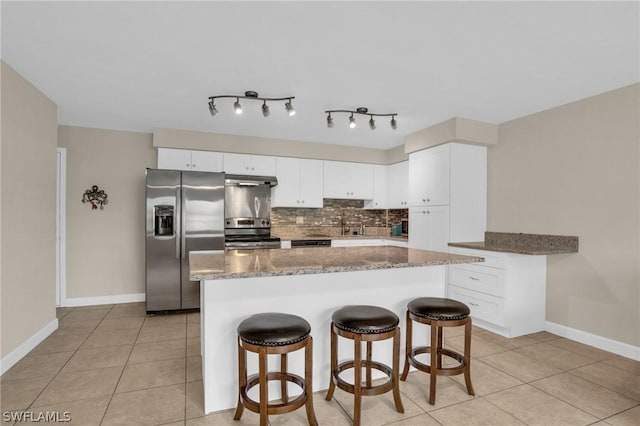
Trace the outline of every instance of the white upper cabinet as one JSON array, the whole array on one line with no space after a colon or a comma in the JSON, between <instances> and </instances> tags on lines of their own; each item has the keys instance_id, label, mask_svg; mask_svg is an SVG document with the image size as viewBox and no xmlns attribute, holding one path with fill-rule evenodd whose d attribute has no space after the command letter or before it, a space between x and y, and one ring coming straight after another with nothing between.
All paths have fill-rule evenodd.
<instances>
[{"instance_id":1,"label":"white upper cabinet","mask_svg":"<svg viewBox=\"0 0 640 426\"><path fill-rule=\"evenodd\" d=\"M157 167L160 169L166 169L192 171L200 171L219 172L223 171L223 153L204 151L195 151L179 149L162 148L158 148L158 158Z\"/></svg>"},{"instance_id":2,"label":"white upper cabinet","mask_svg":"<svg viewBox=\"0 0 640 426\"><path fill-rule=\"evenodd\" d=\"M272 189L271 207L295 207L318 208L323 207L323 162L320 160L312 160L281 157L276 157L276 176L279 184Z\"/></svg>"},{"instance_id":3,"label":"white upper cabinet","mask_svg":"<svg viewBox=\"0 0 640 426\"><path fill-rule=\"evenodd\" d=\"M404 161L387 166L388 186L388 208L395 209L408 208L409 184L409 161Z\"/></svg>"},{"instance_id":4,"label":"white upper cabinet","mask_svg":"<svg viewBox=\"0 0 640 426\"><path fill-rule=\"evenodd\" d=\"M324 161L324 198L351 199L358 199L369 200L374 198L374 166L370 164L330 161Z\"/></svg>"},{"instance_id":5,"label":"white upper cabinet","mask_svg":"<svg viewBox=\"0 0 640 426\"><path fill-rule=\"evenodd\" d=\"M373 199L365 202L364 207L366 209L388 209L388 188L387 184L388 180L388 166L380 165L374 165L374 186Z\"/></svg>"},{"instance_id":6,"label":"white upper cabinet","mask_svg":"<svg viewBox=\"0 0 640 426\"><path fill-rule=\"evenodd\" d=\"M276 172L276 158L271 156L254 155L230 153L224 153L224 169L226 173L233 174L240 174L260 176L275 176Z\"/></svg>"},{"instance_id":7,"label":"white upper cabinet","mask_svg":"<svg viewBox=\"0 0 640 426\"><path fill-rule=\"evenodd\" d=\"M410 154L409 165L409 202L411 206L438 205L449 205L450 165L450 144L446 144L416 152Z\"/></svg>"}]
</instances>

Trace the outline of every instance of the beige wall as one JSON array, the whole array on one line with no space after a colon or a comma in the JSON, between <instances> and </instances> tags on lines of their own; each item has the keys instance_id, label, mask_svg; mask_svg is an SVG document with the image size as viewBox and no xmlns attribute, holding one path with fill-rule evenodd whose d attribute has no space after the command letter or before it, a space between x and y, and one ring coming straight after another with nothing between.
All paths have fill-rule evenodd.
<instances>
[{"instance_id":1,"label":"beige wall","mask_svg":"<svg viewBox=\"0 0 640 426\"><path fill-rule=\"evenodd\" d=\"M579 254L548 256L546 319L552 322L636 346L640 346L640 174L640 84L630 86L504 123L499 126L499 144L488 148L488 230L495 231L574 235L580 238Z\"/></svg>"},{"instance_id":2,"label":"beige wall","mask_svg":"<svg viewBox=\"0 0 640 426\"><path fill-rule=\"evenodd\" d=\"M459 117L455 117L450 119L413 133L406 136L404 140L404 150L407 154L439 145L450 142L456 142L489 146L498 144L498 125Z\"/></svg>"},{"instance_id":3,"label":"beige wall","mask_svg":"<svg viewBox=\"0 0 640 426\"><path fill-rule=\"evenodd\" d=\"M63 126L58 127L58 145L67 148L67 276L66 298L93 297L145 293L144 277L145 269L144 230L145 167L156 167L156 151L152 146L152 134ZM93 185L97 185L108 194L109 204L102 210L91 210L90 205L81 203L82 194Z\"/></svg>"},{"instance_id":4,"label":"beige wall","mask_svg":"<svg viewBox=\"0 0 640 426\"><path fill-rule=\"evenodd\" d=\"M55 266L56 167L57 109L54 103L2 61L1 68L1 139L1 197L2 213L1 220L2 238L1 303L2 357L8 354L56 318L55 303Z\"/></svg>"},{"instance_id":5,"label":"beige wall","mask_svg":"<svg viewBox=\"0 0 640 426\"><path fill-rule=\"evenodd\" d=\"M388 164L408 159L408 155L403 154L401 146L387 150L297 141L247 136L201 132L176 129L155 129L153 133L153 143L154 147L176 148L252 154L341 161L360 162L378 164Z\"/></svg>"}]
</instances>

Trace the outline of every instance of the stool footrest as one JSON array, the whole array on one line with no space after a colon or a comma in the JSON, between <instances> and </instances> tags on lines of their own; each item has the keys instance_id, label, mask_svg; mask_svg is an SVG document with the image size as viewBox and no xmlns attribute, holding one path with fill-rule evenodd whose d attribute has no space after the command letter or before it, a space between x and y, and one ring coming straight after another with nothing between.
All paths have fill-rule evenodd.
<instances>
[{"instance_id":1,"label":"stool footrest","mask_svg":"<svg viewBox=\"0 0 640 426\"><path fill-rule=\"evenodd\" d=\"M457 352L444 348L439 352L443 355L456 360L460 363L452 367L441 367L437 369L437 374L444 376L451 376L463 374L467 365L463 355ZM431 353L431 347L427 346L423 346L421 347L413 348L408 357L409 364L421 371L429 373L431 372L431 366L418 361L415 356L420 354Z\"/></svg>"},{"instance_id":2,"label":"stool footrest","mask_svg":"<svg viewBox=\"0 0 640 426\"><path fill-rule=\"evenodd\" d=\"M365 384L361 384L361 394L364 396L368 396L379 395L387 392L393 388L392 371L389 367L384 364L374 361L370 361L362 360L362 367L368 367L383 372L389 380L379 385L372 386L368 386ZM333 376L336 382L337 387L349 393L355 393L355 385L347 382L340 377L340 374L345 371L356 367L354 361L346 361L339 364L336 370L333 371Z\"/></svg>"},{"instance_id":3,"label":"stool footrest","mask_svg":"<svg viewBox=\"0 0 640 426\"><path fill-rule=\"evenodd\" d=\"M299 376L291 373L271 372L267 374L267 382L272 381L285 381L294 383L299 386L303 390L302 394L287 402L271 403L267 403L267 411L269 415L274 414L282 414L293 411L306 403L308 396L304 391L304 380ZM240 390L241 397L244 407L255 413L260 413L260 404L248 396L249 390L259 384L259 375L255 374L248 377L246 386Z\"/></svg>"}]
</instances>

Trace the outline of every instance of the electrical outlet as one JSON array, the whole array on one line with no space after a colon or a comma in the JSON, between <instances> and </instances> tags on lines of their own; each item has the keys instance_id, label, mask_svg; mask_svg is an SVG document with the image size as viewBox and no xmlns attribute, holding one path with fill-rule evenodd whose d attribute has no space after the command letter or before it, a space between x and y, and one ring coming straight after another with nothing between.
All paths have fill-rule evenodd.
<instances>
[{"instance_id":1,"label":"electrical outlet","mask_svg":"<svg viewBox=\"0 0 640 426\"><path fill-rule=\"evenodd\" d=\"M304 217L302 216L296 216L296 225L300 225L304 223Z\"/></svg>"}]
</instances>

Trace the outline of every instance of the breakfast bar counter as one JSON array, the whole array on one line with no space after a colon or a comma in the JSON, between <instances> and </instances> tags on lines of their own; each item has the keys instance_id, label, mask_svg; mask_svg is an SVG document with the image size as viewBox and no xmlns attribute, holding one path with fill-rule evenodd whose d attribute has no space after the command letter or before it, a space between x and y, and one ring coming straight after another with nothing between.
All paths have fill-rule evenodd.
<instances>
[{"instance_id":1,"label":"breakfast bar counter","mask_svg":"<svg viewBox=\"0 0 640 426\"><path fill-rule=\"evenodd\" d=\"M190 252L190 276L193 281L201 281L201 343L205 413L234 408L237 401L237 343L236 328L242 320L256 313L279 312L301 316L311 324L313 341L313 391L327 389L329 380L329 331L332 312L344 306L357 304L381 306L394 312L401 318L400 327L404 328L404 314L407 302L416 297L445 297L446 264L482 262L483 258L388 246L368 247L304 248L262 250L239 250ZM386 342L381 342L373 347L381 362L390 364L391 349L385 347ZM302 372L303 356L301 352L289 355L289 369ZM345 345L340 345L339 359L349 357L353 349ZM270 399L279 397L279 386L275 383L269 387ZM257 372L257 359L249 357L247 364L249 371ZM415 343L426 343L427 333L416 333ZM269 367L277 368L277 363Z\"/></svg>"}]
</instances>

